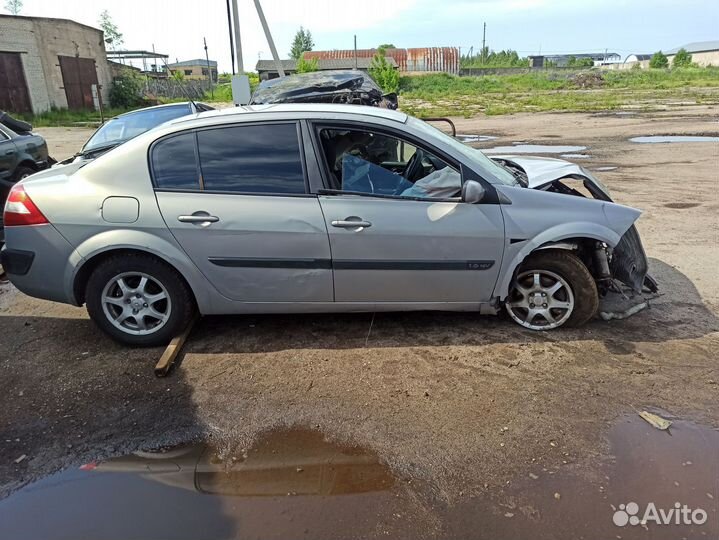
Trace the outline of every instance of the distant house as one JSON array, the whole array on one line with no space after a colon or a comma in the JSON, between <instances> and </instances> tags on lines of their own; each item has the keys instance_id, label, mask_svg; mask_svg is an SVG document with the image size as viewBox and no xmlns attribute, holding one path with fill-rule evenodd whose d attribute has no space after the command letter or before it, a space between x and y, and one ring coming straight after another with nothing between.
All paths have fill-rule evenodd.
<instances>
[{"instance_id":1,"label":"distant house","mask_svg":"<svg viewBox=\"0 0 719 540\"><path fill-rule=\"evenodd\" d=\"M577 59L589 58L593 60L595 66L609 64L617 63L621 62L621 57L618 53L610 52L599 52L597 53L580 53L570 54L548 55L544 55L544 61L552 63L558 67L566 67L571 58L573 57Z\"/></svg>"},{"instance_id":2,"label":"distant house","mask_svg":"<svg viewBox=\"0 0 719 540\"><path fill-rule=\"evenodd\" d=\"M213 83L218 81L217 61L202 59L193 59L191 60L183 61L166 65L172 75L173 74L178 71L182 73L185 79L192 80L206 80L211 71Z\"/></svg>"},{"instance_id":3,"label":"distant house","mask_svg":"<svg viewBox=\"0 0 719 540\"><path fill-rule=\"evenodd\" d=\"M682 48L692 55L692 62L704 67L709 66L719 66L719 40L712 40L714 41L694 42L664 52L671 64L676 53Z\"/></svg>"},{"instance_id":4,"label":"distant house","mask_svg":"<svg viewBox=\"0 0 719 540\"><path fill-rule=\"evenodd\" d=\"M328 70L355 69L355 62L354 58L338 58L336 59L318 59L318 70L323 71ZM256 70L261 81L280 77L274 60L259 60L256 65ZM286 75L297 73L297 61L292 59L283 59L281 62ZM357 57L357 69L365 72L369 69L372 57ZM392 67L397 68L397 63L392 57L384 57Z\"/></svg>"},{"instance_id":5,"label":"distant house","mask_svg":"<svg viewBox=\"0 0 719 540\"><path fill-rule=\"evenodd\" d=\"M626 67L633 67L638 64L640 67L645 68L649 67L649 63L653 54L629 54L625 59L623 63Z\"/></svg>"},{"instance_id":6,"label":"distant house","mask_svg":"<svg viewBox=\"0 0 719 540\"><path fill-rule=\"evenodd\" d=\"M106 57L105 43L102 30L70 20L53 18L4 15L0 16L0 109L16 113L40 113L54 107L76 110L98 108L100 99L107 104L112 78L111 70Z\"/></svg>"}]
</instances>

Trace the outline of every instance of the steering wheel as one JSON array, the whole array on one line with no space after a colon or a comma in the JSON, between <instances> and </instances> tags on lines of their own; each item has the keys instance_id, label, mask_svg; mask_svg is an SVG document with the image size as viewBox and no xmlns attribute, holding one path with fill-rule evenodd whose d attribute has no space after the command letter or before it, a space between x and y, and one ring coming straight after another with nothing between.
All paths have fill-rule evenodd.
<instances>
[{"instance_id":1,"label":"steering wheel","mask_svg":"<svg viewBox=\"0 0 719 540\"><path fill-rule=\"evenodd\" d=\"M424 153L421 149L417 148L414 154L410 158L405 168L403 176L409 181L413 183L422 176L423 169L422 162L424 158Z\"/></svg>"}]
</instances>

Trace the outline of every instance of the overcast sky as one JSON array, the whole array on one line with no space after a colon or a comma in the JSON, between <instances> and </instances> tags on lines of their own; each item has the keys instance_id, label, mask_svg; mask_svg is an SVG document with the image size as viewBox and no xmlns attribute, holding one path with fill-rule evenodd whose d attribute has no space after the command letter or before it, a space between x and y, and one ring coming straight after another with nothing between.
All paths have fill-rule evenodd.
<instances>
[{"instance_id":1,"label":"overcast sky","mask_svg":"<svg viewBox=\"0 0 719 540\"><path fill-rule=\"evenodd\" d=\"M316 50L352 48L353 34L357 34L359 48L370 48L389 41L399 47L458 46L464 52L481 47L483 21L487 23L487 45L494 50L513 48L521 54L612 51L624 56L633 53L650 53L660 49L666 50L694 41L719 40L719 0L505 0L263 0L262 4L281 58L287 58L294 33L302 25L312 32ZM202 41L206 36L210 58L218 61L220 71L231 71L225 0L24 0L22 15L66 18L97 27L101 10L107 9L125 37L124 49L152 49L169 54L170 61L204 57ZM257 58L270 59L271 55L251 0L239 0L243 56L246 70L254 70Z\"/></svg>"}]
</instances>

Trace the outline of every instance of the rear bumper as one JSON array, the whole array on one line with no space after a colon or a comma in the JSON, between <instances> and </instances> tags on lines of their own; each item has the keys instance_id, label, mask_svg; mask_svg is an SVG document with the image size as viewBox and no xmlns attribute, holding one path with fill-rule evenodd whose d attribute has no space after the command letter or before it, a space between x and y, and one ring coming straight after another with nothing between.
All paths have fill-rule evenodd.
<instances>
[{"instance_id":1,"label":"rear bumper","mask_svg":"<svg viewBox=\"0 0 719 540\"><path fill-rule=\"evenodd\" d=\"M5 227L6 244L0 253L0 258L11 282L21 291L30 296L65 303L74 303L68 291L72 290L71 283L68 287L68 280L71 280L72 272L71 260L79 259L70 243L50 224Z\"/></svg>"}]
</instances>

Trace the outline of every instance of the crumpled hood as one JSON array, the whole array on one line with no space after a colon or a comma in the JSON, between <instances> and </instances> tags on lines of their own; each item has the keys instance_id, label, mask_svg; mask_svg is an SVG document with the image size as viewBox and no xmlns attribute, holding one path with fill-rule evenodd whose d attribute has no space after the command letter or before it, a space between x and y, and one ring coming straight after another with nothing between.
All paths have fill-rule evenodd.
<instances>
[{"instance_id":1,"label":"crumpled hood","mask_svg":"<svg viewBox=\"0 0 719 540\"><path fill-rule=\"evenodd\" d=\"M510 162L521 168L527 176L528 187L532 189L540 189L554 181L561 178L570 177L588 181L595 186L609 199L609 194L608 189L595 177L590 172L578 165L561 159L531 156L509 155L492 155L491 158L497 160L502 160Z\"/></svg>"}]
</instances>

